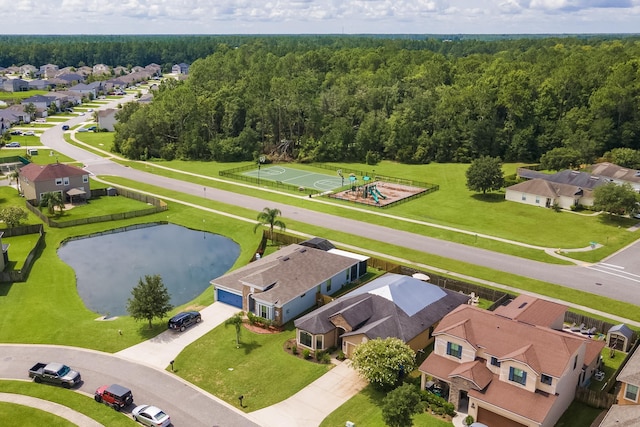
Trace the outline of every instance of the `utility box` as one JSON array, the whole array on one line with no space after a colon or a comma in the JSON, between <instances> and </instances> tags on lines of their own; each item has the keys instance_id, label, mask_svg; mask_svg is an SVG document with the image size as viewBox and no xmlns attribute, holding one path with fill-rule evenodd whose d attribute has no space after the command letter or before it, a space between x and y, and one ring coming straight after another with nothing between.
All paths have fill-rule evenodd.
<instances>
[{"instance_id":1,"label":"utility box","mask_svg":"<svg viewBox=\"0 0 640 427\"><path fill-rule=\"evenodd\" d=\"M38 155L38 149L36 148L28 148L27 151L28 154L32 156L34 155Z\"/></svg>"}]
</instances>

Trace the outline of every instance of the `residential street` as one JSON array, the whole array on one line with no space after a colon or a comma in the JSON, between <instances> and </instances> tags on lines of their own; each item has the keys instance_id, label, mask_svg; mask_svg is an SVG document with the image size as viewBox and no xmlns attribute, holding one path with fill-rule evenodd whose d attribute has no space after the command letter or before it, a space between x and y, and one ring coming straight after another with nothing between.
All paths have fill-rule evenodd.
<instances>
[{"instance_id":1,"label":"residential street","mask_svg":"<svg viewBox=\"0 0 640 427\"><path fill-rule=\"evenodd\" d=\"M640 264L636 262L640 255L640 241L626 248L623 255L619 253L615 257L615 267L601 265L563 266L534 261L451 242L445 241L371 224L270 201L268 191L264 191L264 198L253 197L207 187L206 197L217 201L250 209L260 211L266 206L280 209L284 219L291 218L301 222L361 236L407 248L437 255L580 290L640 305ZM44 132L41 138L42 143L84 163L87 170L97 175L114 175L197 196L203 196L203 187L199 184L167 178L123 166L66 143L62 137L62 129L57 126ZM72 119L69 124L79 123L85 119L80 117ZM421 263L429 265L429 258L427 254ZM302 198L310 203L317 203L316 199ZM331 239L330 235L322 237Z\"/></svg>"},{"instance_id":2,"label":"residential street","mask_svg":"<svg viewBox=\"0 0 640 427\"><path fill-rule=\"evenodd\" d=\"M206 392L170 373L109 354L90 350L70 347L39 345L22 345L0 344L0 378L28 380L28 369L36 363L55 361L67 364L81 373L83 382L79 390L92 395L97 388L102 385L116 383L132 389L135 405L146 404L156 405L170 414L173 424L177 427L255 427L259 426L245 414ZM129 407L125 412L129 412L134 407ZM42 387L55 387L43 384Z\"/></svg>"}]
</instances>

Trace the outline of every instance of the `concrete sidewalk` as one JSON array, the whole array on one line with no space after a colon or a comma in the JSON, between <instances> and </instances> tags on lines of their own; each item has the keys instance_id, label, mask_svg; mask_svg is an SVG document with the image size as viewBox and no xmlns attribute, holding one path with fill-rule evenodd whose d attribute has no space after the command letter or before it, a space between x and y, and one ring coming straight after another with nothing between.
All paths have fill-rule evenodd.
<instances>
[{"instance_id":1,"label":"concrete sidewalk","mask_svg":"<svg viewBox=\"0 0 640 427\"><path fill-rule=\"evenodd\" d=\"M105 427L91 418L81 413L62 405L49 401L29 396L10 393L0 393L0 401L35 408L61 417L76 425L86 427Z\"/></svg>"},{"instance_id":2,"label":"concrete sidewalk","mask_svg":"<svg viewBox=\"0 0 640 427\"><path fill-rule=\"evenodd\" d=\"M240 311L238 308L219 302L215 302L201 311L202 318L202 322L191 327L182 333L168 330L148 340L136 345L117 352L115 355L129 360L161 369L165 369L169 366L170 361L174 360L183 349Z\"/></svg>"},{"instance_id":3,"label":"concrete sidewalk","mask_svg":"<svg viewBox=\"0 0 640 427\"><path fill-rule=\"evenodd\" d=\"M366 381L360 377L352 367L350 361L337 362L337 366L291 397L274 405L249 413L262 427L313 427L317 426L330 414L345 402L355 395L367 385Z\"/></svg>"}]
</instances>

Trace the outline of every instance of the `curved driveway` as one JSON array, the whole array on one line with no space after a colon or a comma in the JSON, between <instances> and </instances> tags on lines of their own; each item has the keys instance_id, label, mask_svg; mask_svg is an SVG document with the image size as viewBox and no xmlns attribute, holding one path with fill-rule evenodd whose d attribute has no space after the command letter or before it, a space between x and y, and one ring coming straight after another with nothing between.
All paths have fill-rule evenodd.
<instances>
[{"instance_id":1,"label":"curved driveway","mask_svg":"<svg viewBox=\"0 0 640 427\"><path fill-rule=\"evenodd\" d=\"M135 405L152 403L169 413L175 427L259 427L247 415L200 389L167 372L129 361L107 353L70 347L39 345L24 345L0 344L0 378L11 379L28 379L27 368L38 362L60 361L76 369L81 373L83 381L78 390L92 395L98 387L105 384L118 383L132 389ZM129 407L124 413L129 413L134 407Z\"/></svg>"},{"instance_id":2,"label":"curved driveway","mask_svg":"<svg viewBox=\"0 0 640 427\"><path fill-rule=\"evenodd\" d=\"M338 231L358 235L425 253L424 259L419 262L429 265L429 253L563 286L581 290L640 305L640 263L633 261L640 258L640 240L626 248L623 255L617 255L611 258L623 260L624 264L607 263L581 266L563 266L534 261L460 244L436 239L377 225L344 218L268 200L269 192L264 191L264 198L252 197L214 188L206 188L206 197L225 203L259 211L266 206L281 209L282 217ZM42 143L85 164L87 170L97 175L113 175L197 196L203 196L203 187L199 184L164 177L126 167L66 143L63 138L61 126L56 126L43 132L41 139ZM70 120L67 124L78 124L86 117L77 117ZM316 199L302 198L310 203L315 203ZM126 100L111 102L113 106ZM503 283L509 285L518 286L513 283Z\"/></svg>"}]
</instances>

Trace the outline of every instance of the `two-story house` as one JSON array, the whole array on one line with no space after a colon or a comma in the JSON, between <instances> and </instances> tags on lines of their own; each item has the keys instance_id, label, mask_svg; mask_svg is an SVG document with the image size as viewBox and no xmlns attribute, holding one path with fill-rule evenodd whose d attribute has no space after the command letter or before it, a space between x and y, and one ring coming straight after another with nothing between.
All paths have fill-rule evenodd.
<instances>
[{"instance_id":1,"label":"two-story house","mask_svg":"<svg viewBox=\"0 0 640 427\"><path fill-rule=\"evenodd\" d=\"M60 163L41 165L31 163L22 167L19 172L20 186L26 200L33 200L37 203L39 203L43 195L50 192L59 192L62 196L63 201L68 199L79 198L87 199L91 196L89 177L89 173L82 169L77 167Z\"/></svg>"},{"instance_id":2,"label":"two-story house","mask_svg":"<svg viewBox=\"0 0 640 427\"><path fill-rule=\"evenodd\" d=\"M172 73L175 74L184 74L184 75L188 74L189 70L189 65L185 63L180 63L172 66Z\"/></svg>"},{"instance_id":3,"label":"two-story house","mask_svg":"<svg viewBox=\"0 0 640 427\"><path fill-rule=\"evenodd\" d=\"M600 360L600 353L605 343L553 328L561 327L564 311L559 304L528 297L516 299L505 309L496 313L468 305L461 306L443 318L433 333L435 338L434 349L420 367L423 389L436 385L441 394L463 412L467 412L477 421L493 427L552 427L574 399L576 387L588 383Z\"/></svg>"}]
</instances>

